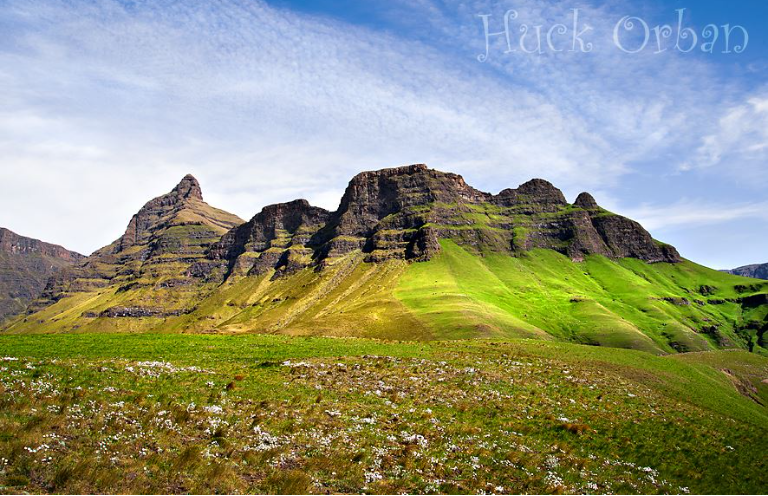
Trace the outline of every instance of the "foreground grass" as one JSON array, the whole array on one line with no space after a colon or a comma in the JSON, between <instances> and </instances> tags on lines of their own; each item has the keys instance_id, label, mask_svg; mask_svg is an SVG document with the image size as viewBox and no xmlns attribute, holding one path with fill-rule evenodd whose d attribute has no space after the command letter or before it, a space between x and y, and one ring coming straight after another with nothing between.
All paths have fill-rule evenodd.
<instances>
[{"instance_id":1,"label":"foreground grass","mask_svg":"<svg viewBox=\"0 0 768 496\"><path fill-rule=\"evenodd\" d=\"M274 336L131 335L75 335L0 336L0 484L5 492L165 492L336 493L340 492L545 493L766 493L768 485L765 457L768 428L768 360L743 352L710 352L662 358L642 352L536 341L395 343L349 339L293 338Z\"/></svg>"}]
</instances>

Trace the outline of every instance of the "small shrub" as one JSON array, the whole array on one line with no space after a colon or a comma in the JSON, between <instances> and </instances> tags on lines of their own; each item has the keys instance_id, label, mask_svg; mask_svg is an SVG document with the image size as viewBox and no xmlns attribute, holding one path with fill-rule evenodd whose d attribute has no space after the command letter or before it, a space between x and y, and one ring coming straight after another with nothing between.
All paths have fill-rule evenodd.
<instances>
[{"instance_id":1,"label":"small shrub","mask_svg":"<svg viewBox=\"0 0 768 496\"><path fill-rule=\"evenodd\" d=\"M580 436L592 430L589 426L585 424L575 423L565 423L560 427L566 431Z\"/></svg>"}]
</instances>

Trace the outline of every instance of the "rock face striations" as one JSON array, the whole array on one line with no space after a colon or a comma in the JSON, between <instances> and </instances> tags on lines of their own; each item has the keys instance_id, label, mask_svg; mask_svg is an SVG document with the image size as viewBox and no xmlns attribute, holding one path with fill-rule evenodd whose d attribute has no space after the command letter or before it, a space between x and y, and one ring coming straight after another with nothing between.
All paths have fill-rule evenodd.
<instances>
[{"instance_id":1,"label":"rock face striations","mask_svg":"<svg viewBox=\"0 0 768 496\"><path fill-rule=\"evenodd\" d=\"M146 288L141 297L122 302L122 306L138 309L160 305L173 307L172 311L195 294L185 294L184 288L194 289L198 282L194 275L196 265L206 257L209 247L215 243L229 230L243 223L239 217L212 207L204 202L198 180L187 174L172 191L148 202L131 219L123 235L111 244L97 251L79 264L61 272L50 280L40 299L32 305L31 310L37 310L71 294L105 290L114 287L118 294L129 289Z\"/></svg>"},{"instance_id":2,"label":"rock face striations","mask_svg":"<svg viewBox=\"0 0 768 496\"><path fill-rule=\"evenodd\" d=\"M67 250L60 246L47 243L18 235L7 229L0 228L0 322L24 310L29 301L39 296L44 288L49 277L63 268L76 263L85 257L77 253Z\"/></svg>"},{"instance_id":3,"label":"rock face striations","mask_svg":"<svg viewBox=\"0 0 768 496\"><path fill-rule=\"evenodd\" d=\"M451 239L476 251L490 250L515 254L536 248L553 249L578 260L589 254L600 254L613 258L634 257L650 262L676 262L681 259L674 248L656 242L639 224L601 209L589 194L583 193L572 206L567 202L562 192L546 181L536 178L515 189L507 189L495 195L479 191L466 184L461 176L429 169L424 164L360 173L351 180L336 211L331 214L302 200L267 207L249 222L230 231L210 250L209 259L226 262L228 274L262 273L268 270L293 270L315 264L321 268L358 249L369 263L395 258L418 261L428 260L440 250L439 239Z\"/></svg>"},{"instance_id":4,"label":"rock face striations","mask_svg":"<svg viewBox=\"0 0 768 496\"><path fill-rule=\"evenodd\" d=\"M313 251L308 245L311 238L328 220L329 212L321 208L312 206L305 200L296 200L291 202L267 206L249 221L227 232L220 241L210 248L209 259L223 261L227 264L225 278L233 274L246 275L261 274L273 269L280 273L290 272L308 266L312 260Z\"/></svg>"},{"instance_id":5,"label":"rock face striations","mask_svg":"<svg viewBox=\"0 0 768 496\"><path fill-rule=\"evenodd\" d=\"M420 260L428 259L438 248L437 238L430 225L439 217L446 207L451 210L462 211L469 205L482 201L487 195L468 186L460 176L428 169L425 165L418 164L409 166L359 174L351 180L342 198L340 206L332 215L328 223L311 240L312 245L318 249L317 259L321 262L359 249L366 253L368 261L378 261L393 257Z\"/></svg>"},{"instance_id":6,"label":"rock face striations","mask_svg":"<svg viewBox=\"0 0 768 496\"><path fill-rule=\"evenodd\" d=\"M506 189L495 195L482 192L467 185L461 176L429 169L424 164L359 174L351 181L342 199L339 209L330 216L330 220L312 239L310 244L317 250L315 257L320 263L359 249L365 252L367 261L378 261L390 258L426 260L439 250L439 239L449 238L476 250L522 252L536 248L553 249L579 261L589 254L598 254L613 258L633 257L649 262L679 262L681 257L673 247L658 243L637 223L601 209L589 194L583 192L572 206L567 202L562 192L546 181L536 178L515 189Z\"/></svg>"},{"instance_id":7,"label":"rock face striations","mask_svg":"<svg viewBox=\"0 0 768 496\"><path fill-rule=\"evenodd\" d=\"M148 202L132 217L122 237L77 265L54 276L31 309L38 310L70 294L103 290L117 284L119 289L144 287L156 289L140 301L122 302L121 308L158 307L174 301L172 312L180 311L182 288L196 291L202 283L220 283L232 277L263 274L272 271L275 278L311 266L321 269L350 253L360 251L368 263L395 259L427 261L440 250L439 239L450 239L474 252L505 252L513 255L538 248L555 250L579 261L592 253L614 258L634 257L649 262L679 262L681 257L673 247L656 242L638 223L603 210L588 193L581 193L574 204L569 204L560 190L545 180L534 179L514 189L506 189L495 195L475 190L458 175L430 169L423 163L410 166L360 173L351 180L336 211L332 213L301 200L267 206L248 222L205 204L199 182L188 174L171 192Z\"/></svg>"}]
</instances>

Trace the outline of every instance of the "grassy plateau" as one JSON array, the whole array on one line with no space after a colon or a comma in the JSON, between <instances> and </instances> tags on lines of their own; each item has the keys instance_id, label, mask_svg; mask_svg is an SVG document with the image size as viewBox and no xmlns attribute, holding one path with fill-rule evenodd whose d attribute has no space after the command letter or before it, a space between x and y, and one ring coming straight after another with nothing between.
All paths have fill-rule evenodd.
<instances>
[{"instance_id":1,"label":"grassy plateau","mask_svg":"<svg viewBox=\"0 0 768 496\"><path fill-rule=\"evenodd\" d=\"M0 491L7 493L515 493L765 493L768 489L768 358L736 349L658 356L654 353L535 339L503 339L412 342L264 335L137 334L84 334L0 335ZM407 306L409 295L425 290L414 274L397 289ZM496 293L477 293L477 301L498 302ZM412 306L417 314L435 311L430 305ZM490 271L498 270L497 260L484 261ZM448 312L453 302L446 299L439 308ZM452 284L447 274L436 284ZM565 312L556 302L550 312Z\"/></svg>"}]
</instances>

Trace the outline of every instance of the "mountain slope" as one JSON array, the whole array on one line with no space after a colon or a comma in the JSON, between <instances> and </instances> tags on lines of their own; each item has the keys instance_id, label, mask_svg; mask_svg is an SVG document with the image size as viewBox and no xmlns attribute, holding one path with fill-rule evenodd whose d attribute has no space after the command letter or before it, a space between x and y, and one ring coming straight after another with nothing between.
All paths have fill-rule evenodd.
<instances>
[{"instance_id":1,"label":"mountain slope","mask_svg":"<svg viewBox=\"0 0 768 496\"><path fill-rule=\"evenodd\" d=\"M11 325L10 332L133 331L178 332L251 332L373 337L389 339L443 339L522 337L639 349L655 353L735 347L764 353L768 284L717 272L683 260L673 247L657 242L638 223L601 209L590 195L583 193L571 205L551 183L537 179L492 196L469 187L460 176L417 165L360 174L352 179L336 212L328 212L301 200L266 207L246 224L226 217L232 228L224 233L222 216L202 207L197 182L187 178L171 194L149 203L131 222L126 235L50 285L34 314Z\"/></svg>"},{"instance_id":2,"label":"mountain slope","mask_svg":"<svg viewBox=\"0 0 768 496\"><path fill-rule=\"evenodd\" d=\"M23 311L29 301L39 296L43 290L49 277L61 269L77 262L85 257L77 253L67 250L60 246L47 243L18 235L7 229L0 228L0 323L12 316Z\"/></svg>"},{"instance_id":3,"label":"mountain slope","mask_svg":"<svg viewBox=\"0 0 768 496\"><path fill-rule=\"evenodd\" d=\"M746 277L768 280L768 263L764 264L755 264L744 266L734 269L725 271L731 274Z\"/></svg>"},{"instance_id":4,"label":"mountain slope","mask_svg":"<svg viewBox=\"0 0 768 496\"><path fill-rule=\"evenodd\" d=\"M207 289L194 276L198 261L205 259L208 248L229 230L244 222L238 217L210 206L204 202L199 184L195 178L188 175L169 193L149 201L131 219L123 235L111 244L99 250L75 266L62 271L50 280L41 297L31 305L31 311L45 309L63 299L76 304L103 299L106 291L110 305L95 309L90 305L85 305L83 318L92 318L95 311L110 316L130 316L169 315L181 313ZM31 317L33 325L51 325L47 319Z\"/></svg>"}]
</instances>

